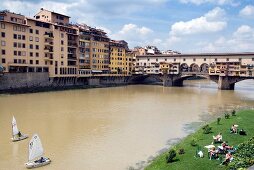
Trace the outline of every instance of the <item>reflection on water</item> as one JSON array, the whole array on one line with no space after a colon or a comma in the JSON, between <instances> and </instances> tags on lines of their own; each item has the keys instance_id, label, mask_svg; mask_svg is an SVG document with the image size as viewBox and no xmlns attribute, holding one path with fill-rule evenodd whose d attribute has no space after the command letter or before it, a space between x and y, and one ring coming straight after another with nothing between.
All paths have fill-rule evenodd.
<instances>
[{"instance_id":1,"label":"reflection on water","mask_svg":"<svg viewBox=\"0 0 254 170\"><path fill-rule=\"evenodd\" d=\"M114 170L125 169L129 166L141 165L149 158L168 144L170 139L176 139L185 136L187 132L184 129L186 124L203 120L209 115L213 116L219 113L234 109L253 106L254 102L253 80L244 81L237 84L235 91L218 91L216 84L206 80L199 81L185 81L185 87L137 86L131 86L111 88L76 90L69 91L14 95L0 95L0 169L25 169L23 164L27 161L28 155L27 145L29 140L13 143L10 141L11 135L11 121L12 115L15 115L19 128L24 132L32 136L33 133L38 133L42 141L45 151L45 155L50 157L53 161L51 165L41 168L42 169L71 169Z\"/></svg>"}]
</instances>

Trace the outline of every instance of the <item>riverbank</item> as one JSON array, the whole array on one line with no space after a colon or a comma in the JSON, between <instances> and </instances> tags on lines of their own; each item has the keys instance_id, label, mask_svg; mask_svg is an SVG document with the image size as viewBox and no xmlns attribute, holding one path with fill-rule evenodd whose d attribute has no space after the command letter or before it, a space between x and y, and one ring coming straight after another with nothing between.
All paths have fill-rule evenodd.
<instances>
[{"instance_id":1,"label":"riverbank","mask_svg":"<svg viewBox=\"0 0 254 170\"><path fill-rule=\"evenodd\" d=\"M156 158L149 166L144 169L147 170L164 170L171 169L169 170L178 169L176 170L185 169L194 169L196 170L211 169L215 170L228 169L228 166L221 165L221 159L224 159L225 155L222 155L220 160L209 160L207 153L208 150L203 146L210 145L213 141L212 136L216 136L220 131L223 137L223 141L227 141L230 146L238 146L239 144L249 140L250 138L254 136L253 126L254 122L254 110L246 110L242 111L236 112L236 116L230 116L229 120L222 117L219 125L217 122L213 122L208 125L212 128L212 133L207 134L203 134L203 128L200 129L196 132L188 136L181 141L173 147L177 152L177 156L174 162L170 163L166 163L166 156L169 154L166 152ZM239 129L244 129L247 133L246 137L241 135L229 133L229 128L233 125L231 124L235 124L239 125ZM197 148L200 148L204 154L204 158L200 158L196 156ZM184 149L185 154L178 154L179 149ZM198 146L192 146L191 143L194 140ZM216 146L221 144L215 144Z\"/></svg>"},{"instance_id":2,"label":"riverbank","mask_svg":"<svg viewBox=\"0 0 254 170\"><path fill-rule=\"evenodd\" d=\"M112 84L108 85L78 85L60 86L55 86L37 87L32 87L26 88L28 87L23 88L19 88L3 90L0 90L0 94L22 94L31 93L48 92L56 91L73 90L91 89L94 88L99 88L116 87L125 86L128 84Z\"/></svg>"}]
</instances>

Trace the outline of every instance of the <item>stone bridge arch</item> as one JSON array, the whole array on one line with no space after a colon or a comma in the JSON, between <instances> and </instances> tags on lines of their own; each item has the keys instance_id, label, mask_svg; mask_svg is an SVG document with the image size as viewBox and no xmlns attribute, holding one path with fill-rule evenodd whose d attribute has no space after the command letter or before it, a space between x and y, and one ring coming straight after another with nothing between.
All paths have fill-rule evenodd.
<instances>
[{"instance_id":1,"label":"stone bridge arch","mask_svg":"<svg viewBox=\"0 0 254 170\"><path fill-rule=\"evenodd\" d=\"M200 72L203 73L208 73L209 71L209 65L206 63L204 63L200 65Z\"/></svg>"},{"instance_id":2,"label":"stone bridge arch","mask_svg":"<svg viewBox=\"0 0 254 170\"><path fill-rule=\"evenodd\" d=\"M187 63L182 63L180 66L180 72L188 72L189 71L189 67Z\"/></svg>"},{"instance_id":3,"label":"stone bridge arch","mask_svg":"<svg viewBox=\"0 0 254 170\"><path fill-rule=\"evenodd\" d=\"M199 66L197 65L199 64L193 63L190 65L189 71L192 72L199 72L200 70Z\"/></svg>"}]
</instances>

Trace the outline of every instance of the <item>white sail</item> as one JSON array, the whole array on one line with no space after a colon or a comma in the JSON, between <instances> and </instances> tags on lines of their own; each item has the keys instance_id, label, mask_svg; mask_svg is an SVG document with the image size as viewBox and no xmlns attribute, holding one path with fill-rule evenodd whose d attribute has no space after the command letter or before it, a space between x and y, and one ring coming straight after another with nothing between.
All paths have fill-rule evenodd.
<instances>
[{"instance_id":1,"label":"white sail","mask_svg":"<svg viewBox=\"0 0 254 170\"><path fill-rule=\"evenodd\" d=\"M13 136L17 135L19 132L17 125L16 120L13 115L12 124L12 130Z\"/></svg>"},{"instance_id":2,"label":"white sail","mask_svg":"<svg viewBox=\"0 0 254 170\"><path fill-rule=\"evenodd\" d=\"M38 157L42 156L43 154L43 149L40 138L39 137L37 134L34 134L32 138L29 143L29 161L31 161Z\"/></svg>"}]
</instances>

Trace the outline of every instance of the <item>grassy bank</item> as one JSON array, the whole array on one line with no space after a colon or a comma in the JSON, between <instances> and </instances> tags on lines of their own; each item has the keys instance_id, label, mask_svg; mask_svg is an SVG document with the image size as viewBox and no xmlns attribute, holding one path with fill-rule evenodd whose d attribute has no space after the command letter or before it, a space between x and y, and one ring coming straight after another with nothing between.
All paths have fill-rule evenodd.
<instances>
[{"instance_id":1,"label":"grassy bank","mask_svg":"<svg viewBox=\"0 0 254 170\"><path fill-rule=\"evenodd\" d=\"M217 160L210 160L208 157L208 150L204 146L211 144L213 141L212 135L216 136L220 131L223 137L223 141L227 141L230 146L236 146L241 143L248 140L254 136L254 110L249 110L247 111L240 111L236 113L236 116L231 116L231 114L229 119L225 119L223 115L221 118L220 124L217 124L217 121L209 124L210 127L212 127L212 133L204 134L202 128L196 132L188 136L180 142L174 147L178 153L179 149L184 149L185 153L180 155L177 153L176 161L170 163L166 163L166 157L169 153L167 152L157 157L149 166L144 169L147 170L175 170L173 169L182 170L189 169L202 170L206 169L216 170L227 169L227 167L223 165L220 165L221 161ZM244 129L248 134L245 136L230 133L229 130L233 123L239 125L238 129ZM192 146L191 142L194 138L200 147L204 154L204 158L200 158L196 156L197 146ZM221 144L213 144L217 146ZM223 160L225 155L222 155Z\"/></svg>"}]
</instances>

